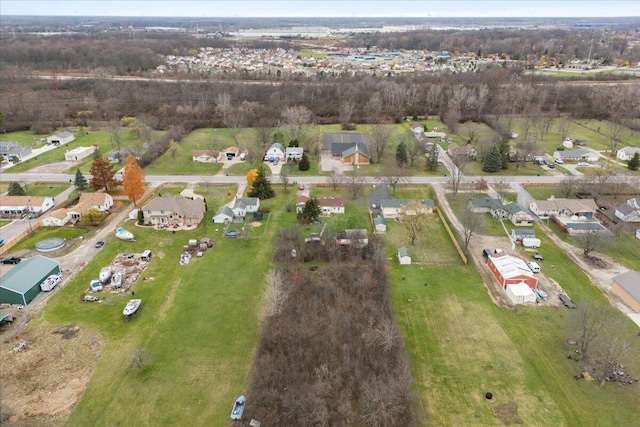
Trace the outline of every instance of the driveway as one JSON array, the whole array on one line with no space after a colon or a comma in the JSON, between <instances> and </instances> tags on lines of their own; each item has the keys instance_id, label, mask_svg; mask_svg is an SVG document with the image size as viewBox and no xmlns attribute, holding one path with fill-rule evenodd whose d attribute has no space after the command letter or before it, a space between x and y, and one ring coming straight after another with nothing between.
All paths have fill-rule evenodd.
<instances>
[{"instance_id":1,"label":"driveway","mask_svg":"<svg viewBox=\"0 0 640 427\"><path fill-rule=\"evenodd\" d=\"M346 171L353 171L353 165L345 165L342 161L336 160L331 157L331 153L327 150L323 150L320 154L320 166L322 171L326 172L330 172L337 169L340 173L344 173Z\"/></svg>"}]
</instances>

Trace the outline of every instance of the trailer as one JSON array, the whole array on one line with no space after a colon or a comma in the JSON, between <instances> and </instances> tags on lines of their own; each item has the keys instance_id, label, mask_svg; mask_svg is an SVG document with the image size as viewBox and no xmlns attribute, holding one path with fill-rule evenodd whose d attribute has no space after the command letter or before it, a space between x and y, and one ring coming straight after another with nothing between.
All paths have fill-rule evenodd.
<instances>
[{"instance_id":1,"label":"trailer","mask_svg":"<svg viewBox=\"0 0 640 427\"><path fill-rule=\"evenodd\" d=\"M533 238L527 237L522 239L522 244L524 247L531 248L539 248L541 244L541 240L537 238Z\"/></svg>"}]
</instances>

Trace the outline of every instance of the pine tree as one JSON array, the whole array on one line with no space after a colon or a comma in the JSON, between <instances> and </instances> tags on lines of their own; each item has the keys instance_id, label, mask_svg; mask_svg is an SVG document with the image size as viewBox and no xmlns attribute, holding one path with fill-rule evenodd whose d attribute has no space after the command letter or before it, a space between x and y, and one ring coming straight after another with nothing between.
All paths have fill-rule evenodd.
<instances>
[{"instance_id":1,"label":"pine tree","mask_svg":"<svg viewBox=\"0 0 640 427\"><path fill-rule=\"evenodd\" d=\"M433 143L432 147L427 151L427 159L426 168L431 171L433 171L437 170L439 164L438 163L438 159L439 149L437 144Z\"/></svg>"},{"instance_id":2,"label":"pine tree","mask_svg":"<svg viewBox=\"0 0 640 427\"><path fill-rule=\"evenodd\" d=\"M144 186L144 175L134 156L130 153L127 157L124 169L123 182L124 193L127 195L130 201L134 203L134 206L137 206L137 201L143 196L145 191Z\"/></svg>"},{"instance_id":3,"label":"pine tree","mask_svg":"<svg viewBox=\"0 0 640 427\"><path fill-rule=\"evenodd\" d=\"M302 210L301 214L301 218L309 222L312 222L318 219L321 213L321 209L318 202L316 198L310 198L305 204Z\"/></svg>"},{"instance_id":4,"label":"pine tree","mask_svg":"<svg viewBox=\"0 0 640 427\"><path fill-rule=\"evenodd\" d=\"M482 169L484 172L488 172L492 173L500 171L502 168L502 159L501 155L500 150L497 145L494 145L488 152L485 157L482 164Z\"/></svg>"},{"instance_id":5,"label":"pine tree","mask_svg":"<svg viewBox=\"0 0 640 427\"><path fill-rule=\"evenodd\" d=\"M510 144L509 139L509 135L503 135L500 141L499 146L499 151L501 158L501 169L507 170L508 168L510 158L509 154Z\"/></svg>"},{"instance_id":6,"label":"pine tree","mask_svg":"<svg viewBox=\"0 0 640 427\"><path fill-rule=\"evenodd\" d=\"M303 153L302 157L298 164L299 170L302 171L306 171L310 169L310 162L306 154Z\"/></svg>"},{"instance_id":7,"label":"pine tree","mask_svg":"<svg viewBox=\"0 0 640 427\"><path fill-rule=\"evenodd\" d=\"M85 189L87 187L88 183L86 179L82 173L81 172L79 168L78 168L76 172L74 183L75 186L81 190Z\"/></svg>"},{"instance_id":8,"label":"pine tree","mask_svg":"<svg viewBox=\"0 0 640 427\"><path fill-rule=\"evenodd\" d=\"M8 195L11 196L22 196L26 195L25 191L21 185L17 182L11 182L11 183L8 190Z\"/></svg>"},{"instance_id":9,"label":"pine tree","mask_svg":"<svg viewBox=\"0 0 640 427\"><path fill-rule=\"evenodd\" d=\"M400 142L396 150L396 162L398 166L402 168L403 167L408 163L408 158L406 146L403 140L402 142Z\"/></svg>"},{"instance_id":10,"label":"pine tree","mask_svg":"<svg viewBox=\"0 0 640 427\"><path fill-rule=\"evenodd\" d=\"M256 178L253 182L253 184L249 194L250 197L256 197L262 200L271 198L275 197L275 193L271 186L270 182L267 178L263 167L259 167L258 174Z\"/></svg>"},{"instance_id":11,"label":"pine tree","mask_svg":"<svg viewBox=\"0 0 640 427\"><path fill-rule=\"evenodd\" d=\"M640 154L639 152L635 152L633 156L628 162L628 169L632 170L636 170L640 169Z\"/></svg>"}]
</instances>

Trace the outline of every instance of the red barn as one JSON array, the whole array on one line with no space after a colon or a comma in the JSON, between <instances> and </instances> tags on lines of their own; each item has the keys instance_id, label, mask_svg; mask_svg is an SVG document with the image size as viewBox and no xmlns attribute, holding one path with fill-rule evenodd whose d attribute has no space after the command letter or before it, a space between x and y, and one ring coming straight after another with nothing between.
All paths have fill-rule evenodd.
<instances>
[{"instance_id":1,"label":"red barn","mask_svg":"<svg viewBox=\"0 0 640 427\"><path fill-rule=\"evenodd\" d=\"M538 279L528 267L523 259L509 255L505 253L499 253L489 256L487 264L496 279L505 290L508 285L523 282L527 284L532 289L537 288Z\"/></svg>"}]
</instances>

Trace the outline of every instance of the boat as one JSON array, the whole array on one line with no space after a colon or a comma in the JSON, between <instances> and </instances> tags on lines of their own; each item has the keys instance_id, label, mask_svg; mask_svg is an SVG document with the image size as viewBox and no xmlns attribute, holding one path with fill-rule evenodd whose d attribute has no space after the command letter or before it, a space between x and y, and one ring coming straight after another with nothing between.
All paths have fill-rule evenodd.
<instances>
[{"instance_id":1,"label":"boat","mask_svg":"<svg viewBox=\"0 0 640 427\"><path fill-rule=\"evenodd\" d=\"M547 298L547 293L540 289L537 289L535 290L537 294L540 298L545 299Z\"/></svg>"},{"instance_id":2,"label":"boat","mask_svg":"<svg viewBox=\"0 0 640 427\"><path fill-rule=\"evenodd\" d=\"M45 281L40 284L40 287L42 291L47 292L52 290L59 284L61 277L60 275L51 275L45 279Z\"/></svg>"},{"instance_id":3,"label":"boat","mask_svg":"<svg viewBox=\"0 0 640 427\"><path fill-rule=\"evenodd\" d=\"M99 274L99 278L100 282L104 284L108 283L111 278L112 274L112 271L110 266L108 266L101 269Z\"/></svg>"},{"instance_id":4,"label":"boat","mask_svg":"<svg viewBox=\"0 0 640 427\"><path fill-rule=\"evenodd\" d=\"M98 280L95 279L90 282L90 290L93 292L98 292L102 290L103 288L102 283Z\"/></svg>"},{"instance_id":5,"label":"boat","mask_svg":"<svg viewBox=\"0 0 640 427\"><path fill-rule=\"evenodd\" d=\"M111 285L115 288L120 288L122 284L122 273L120 272L114 272L111 278Z\"/></svg>"},{"instance_id":6,"label":"boat","mask_svg":"<svg viewBox=\"0 0 640 427\"><path fill-rule=\"evenodd\" d=\"M135 239L134 238L133 234L122 227L118 227L116 231L116 237L122 240L127 241L132 241Z\"/></svg>"},{"instance_id":7,"label":"boat","mask_svg":"<svg viewBox=\"0 0 640 427\"><path fill-rule=\"evenodd\" d=\"M130 317L134 315L139 309L141 304L141 299L130 299L123 310L123 315L126 317Z\"/></svg>"},{"instance_id":8,"label":"boat","mask_svg":"<svg viewBox=\"0 0 640 427\"><path fill-rule=\"evenodd\" d=\"M231 419L234 420L241 420L245 406L246 400L244 394L236 399L231 412Z\"/></svg>"},{"instance_id":9,"label":"boat","mask_svg":"<svg viewBox=\"0 0 640 427\"><path fill-rule=\"evenodd\" d=\"M180 261L180 265L184 265L189 263L191 258L191 256L188 252L184 252L181 254Z\"/></svg>"}]
</instances>

